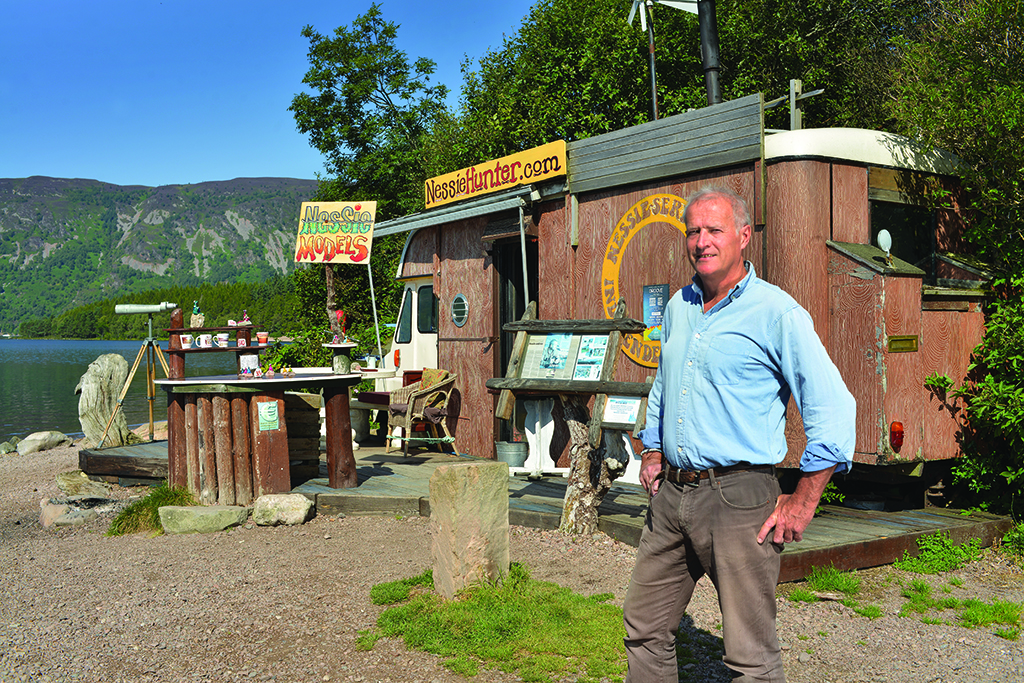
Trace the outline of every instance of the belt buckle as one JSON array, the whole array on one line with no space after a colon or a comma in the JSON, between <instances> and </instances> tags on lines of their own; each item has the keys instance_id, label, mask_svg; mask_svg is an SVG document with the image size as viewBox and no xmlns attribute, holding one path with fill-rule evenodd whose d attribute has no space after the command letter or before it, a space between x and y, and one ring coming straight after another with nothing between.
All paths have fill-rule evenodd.
<instances>
[{"instance_id":1,"label":"belt buckle","mask_svg":"<svg viewBox=\"0 0 1024 683\"><path fill-rule=\"evenodd\" d=\"M693 487L699 487L700 473L696 471L691 471L680 469L678 469L676 478L677 482L686 485Z\"/></svg>"}]
</instances>

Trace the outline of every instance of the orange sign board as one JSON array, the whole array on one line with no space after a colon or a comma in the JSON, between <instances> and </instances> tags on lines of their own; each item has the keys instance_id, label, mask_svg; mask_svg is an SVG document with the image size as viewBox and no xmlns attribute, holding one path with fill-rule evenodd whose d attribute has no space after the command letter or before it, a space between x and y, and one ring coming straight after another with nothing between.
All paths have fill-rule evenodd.
<instances>
[{"instance_id":1,"label":"orange sign board","mask_svg":"<svg viewBox=\"0 0 1024 683\"><path fill-rule=\"evenodd\" d=\"M566 145L563 139L512 155L486 162L427 180L425 184L425 207L429 208L555 177L567 175Z\"/></svg>"},{"instance_id":2,"label":"orange sign board","mask_svg":"<svg viewBox=\"0 0 1024 683\"><path fill-rule=\"evenodd\" d=\"M376 201L361 202L302 202L301 207L295 255L295 261L299 263L318 263L357 264L368 263L371 251L376 208Z\"/></svg>"}]
</instances>

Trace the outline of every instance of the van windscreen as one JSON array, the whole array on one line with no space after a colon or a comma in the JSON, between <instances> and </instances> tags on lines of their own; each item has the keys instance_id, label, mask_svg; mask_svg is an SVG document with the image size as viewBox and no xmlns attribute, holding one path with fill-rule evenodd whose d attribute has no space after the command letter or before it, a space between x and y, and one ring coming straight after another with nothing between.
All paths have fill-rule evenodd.
<instances>
[{"instance_id":1,"label":"van windscreen","mask_svg":"<svg viewBox=\"0 0 1024 683\"><path fill-rule=\"evenodd\" d=\"M401 310L396 328L395 337L395 342L400 344L409 343L412 337L412 315L413 311L412 302L412 289L406 289L403 299Z\"/></svg>"}]
</instances>

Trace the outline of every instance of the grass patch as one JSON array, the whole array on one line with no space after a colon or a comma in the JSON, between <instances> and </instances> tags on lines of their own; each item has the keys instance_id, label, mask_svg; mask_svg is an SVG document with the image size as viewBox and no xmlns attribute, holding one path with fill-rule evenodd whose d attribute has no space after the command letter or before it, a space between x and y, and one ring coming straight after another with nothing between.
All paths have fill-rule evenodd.
<instances>
[{"instance_id":1,"label":"grass patch","mask_svg":"<svg viewBox=\"0 0 1024 683\"><path fill-rule=\"evenodd\" d=\"M165 481L153 489L143 498L133 502L126 507L115 517L106 533L107 536L118 536L141 532L151 532L162 534L163 530L158 511L161 506L191 506L197 504L192 494L183 487L169 487Z\"/></svg>"},{"instance_id":2,"label":"grass patch","mask_svg":"<svg viewBox=\"0 0 1024 683\"><path fill-rule=\"evenodd\" d=\"M917 543L920 553L915 557L911 557L908 551L904 551L904 558L894 562L892 566L905 571L923 574L935 574L957 569L979 558L981 553L980 540L975 538L961 545L954 544L946 533L939 532L932 535L923 536L917 539Z\"/></svg>"},{"instance_id":3,"label":"grass patch","mask_svg":"<svg viewBox=\"0 0 1024 683\"><path fill-rule=\"evenodd\" d=\"M495 584L473 587L449 602L429 590L413 590L433 584L429 571L415 578L376 586L372 589L377 599L390 601L405 592L408 599L392 606L379 615L376 630L359 634L359 646L369 650L379 637L401 637L407 646L443 657L446 668L468 677L475 676L483 665L518 675L526 682L544 682L571 677L580 682L621 681L626 671L621 608L606 604L610 594L585 597L552 583L533 580L524 566L513 562L507 577Z\"/></svg>"},{"instance_id":4,"label":"grass patch","mask_svg":"<svg viewBox=\"0 0 1024 683\"><path fill-rule=\"evenodd\" d=\"M876 605L866 605L862 606L855 604L847 604L856 614L872 620L877 619L883 616L883 613L880 607Z\"/></svg>"},{"instance_id":5,"label":"grass patch","mask_svg":"<svg viewBox=\"0 0 1024 683\"><path fill-rule=\"evenodd\" d=\"M430 590L433 586L432 570L428 570L416 577L390 582L378 584L372 587L370 591L370 598L372 603L378 605L391 605L408 600L413 589L418 587Z\"/></svg>"},{"instance_id":6,"label":"grass patch","mask_svg":"<svg viewBox=\"0 0 1024 683\"><path fill-rule=\"evenodd\" d=\"M852 572L842 572L831 566L829 567L812 567L810 575L806 579L810 588L817 592L838 592L849 596L856 595L860 589L860 579Z\"/></svg>"},{"instance_id":7,"label":"grass patch","mask_svg":"<svg viewBox=\"0 0 1024 683\"><path fill-rule=\"evenodd\" d=\"M832 566L827 567L812 567L811 572L807 578L808 588L797 587L791 590L788 596L789 601L814 603L820 600L817 593L839 593L848 596L839 602L849 608L859 615L871 619L880 618L883 614L881 608L876 605L861 605L852 597L860 592L861 580L854 572L841 572Z\"/></svg>"},{"instance_id":8,"label":"grass patch","mask_svg":"<svg viewBox=\"0 0 1024 683\"><path fill-rule=\"evenodd\" d=\"M922 579L916 579L900 593L908 600L900 610L900 616L908 616L913 613L922 614L921 621L928 624L955 623L967 628L978 628L999 625L994 635L1013 640L1019 638L1022 604L996 599L989 603L976 599L961 600L948 596L937 599L932 597L932 587ZM930 612L953 611L956 616L956 621L940 619Z\"/></svg>"},{"instance_id":9,"label":"grass patch","mask_svg":"<svg viewBox=\"0 0 1024 683\"><path fill-rule=\"evenodd\" d=\"M804 602L811 603L818 602L820 599L815 593L807 589L800 587L796 587L789 592L788 599L793 602Z\"/></svg>"}]
</instances>

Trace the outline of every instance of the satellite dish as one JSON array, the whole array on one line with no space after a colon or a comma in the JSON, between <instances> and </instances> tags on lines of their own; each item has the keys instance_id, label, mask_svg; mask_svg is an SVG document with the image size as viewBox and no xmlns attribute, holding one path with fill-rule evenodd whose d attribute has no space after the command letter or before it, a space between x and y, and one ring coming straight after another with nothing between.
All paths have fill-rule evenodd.
<instances>
[{"instance_id":1,"label":"satellite dish","mask_svg":"<svg viewBox=\"0 0 1024 683\"><path fill-rule=\"evenodd\" d=\"M877 244L880 249L885 252L887 257L889 256L892 244L892 239L890 234L887 230L883 229L879 231L877 238Z\"/></svg>"}]
</instances>

